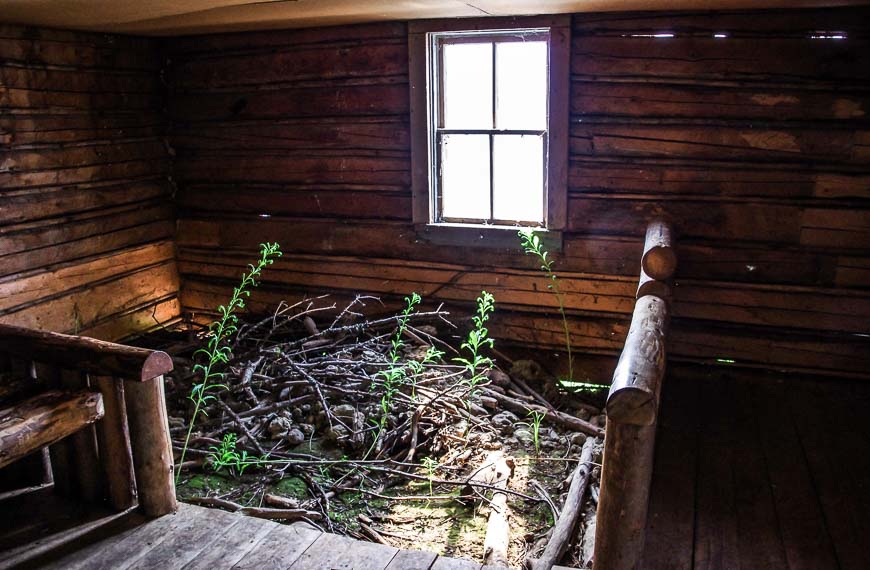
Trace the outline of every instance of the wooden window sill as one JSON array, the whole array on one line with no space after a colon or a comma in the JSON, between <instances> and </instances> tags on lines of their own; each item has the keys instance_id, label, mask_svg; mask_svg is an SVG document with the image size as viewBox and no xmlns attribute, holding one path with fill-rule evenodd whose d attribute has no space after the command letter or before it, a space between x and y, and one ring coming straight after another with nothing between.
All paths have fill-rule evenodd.
<instances>
[{"instance_id":1,"label":"wooden window sill","mask_svg":"<svg viewBox=\"0 0 870 570\"><path fill-rule=\"evenodd\" d=\"M518 226L507 226L449 223L431 223L416 225L416 231L418 238L422 241L438 245L510 249L521 250L522 246L519 239L518 232L522 228ZM563 243L562 231L538 228L534 230L540 237L547 251L561 251Z\"/></svg>"}]
</instances>

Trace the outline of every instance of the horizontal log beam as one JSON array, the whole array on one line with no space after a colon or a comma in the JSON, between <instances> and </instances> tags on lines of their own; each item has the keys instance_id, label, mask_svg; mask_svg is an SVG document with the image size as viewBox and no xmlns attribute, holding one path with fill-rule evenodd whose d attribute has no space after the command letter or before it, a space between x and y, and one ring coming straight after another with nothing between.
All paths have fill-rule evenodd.
<instances>
[{"instance_id":1,"label":"horizontal log beam","mask_svg":"<svg viewBox=\"0 0 870 570\"><path fill-rule=\"evenodd\" d=\"M55 391L46 392L18 404L0 409L0 469L45 446L50 445L80 430L104 416L103 400L101 394L85 390L75 392Z\"/></svg>"},{"instance_id":2,"label":"horizontal log beam","mask_svg":"<svg viewBox=\"0 0 870 570\"><path fill-rule=\"evenodd\" d=\"M145 381L163 375L173 369L172 359L164 352L128 346L99 340L45 331L40 331L12 325L0 325L0 351L55 365L62 368L79 370L94 374L119 376L127 379Z\"/></svg>"}]
</instances>

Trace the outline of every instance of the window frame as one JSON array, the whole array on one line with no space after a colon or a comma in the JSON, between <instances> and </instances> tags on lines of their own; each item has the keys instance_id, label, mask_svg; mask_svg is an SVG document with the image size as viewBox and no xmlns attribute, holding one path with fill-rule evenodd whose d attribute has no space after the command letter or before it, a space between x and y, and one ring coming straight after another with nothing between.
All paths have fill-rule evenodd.
<instances>
[{"instance_id":1,"label":"window frame","mask_svg":"<svg viewBox=\"0 0 870 570\"><path fill-rule=\"evenodd\" d=\"M434 100L435 92L433 62L435 42L432 34L470 33L480 36L490 32L517 32L546 29L549 36L549 59L548 112L545 167L546 173L543 233L549 234L548 241L558 237L566 225L567 209L568 147L570 74L570 15L556 15L510 18L480 18L414 21L408 24L412 171L412 219L418 233L426 239L452 244L480 243L486 245L504 246L516 241L516 225L495 225L483 223L436 222L437 207L435 190L437 161L436 128L433 109L440 101Z\"/></svg>"}]
</instances>

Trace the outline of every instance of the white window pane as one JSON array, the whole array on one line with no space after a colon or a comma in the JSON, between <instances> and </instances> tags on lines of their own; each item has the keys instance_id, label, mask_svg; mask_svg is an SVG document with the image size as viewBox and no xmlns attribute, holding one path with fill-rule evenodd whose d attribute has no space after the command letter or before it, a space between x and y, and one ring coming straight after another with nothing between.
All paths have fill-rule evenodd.
<instances>
[{"instance_id":1,"label":"white window pane","mask_svg":"<svg viewBox=\"0 0 870 570\"><path fill-rule=\"evenodd\" d=\"M547 106L547 43L543 41L529 41L525 42L505 42L496 45L497 117L497 129L529 129L542 130L546 129Z\"/></svg>"},{"instance_id":2,"label":"white window pane","mask_svg":"<svg viewBox=\"0 0 870 570\"><path fill-rule=\"evenodd\" d=\"M494 139L493 171L494 187L494 219L509 221L543 222L544 187L543 174L543 137L535 135L496 135Z\"/></svg>"},{"instance_id":3,"label":"white window pane","mask_svg":"<svg viewBox=\"0 0 870 570\"><path fill-rule=\"evenodd\" d=\"M444 135L441 139L441 196L442 216L448 218L490 219L489 142L489 135Z\"/></svg>"},{"instance_id":4,"label":"white window pane","mask_svg":"<svg viewBox=\"0 0 870 570\"><path fill-rule=\"evenodd\" d=\"M444 127L450 129L492 129L492 43L487 43L443 44L443 101Z\"/></svg>"}]
</instances>

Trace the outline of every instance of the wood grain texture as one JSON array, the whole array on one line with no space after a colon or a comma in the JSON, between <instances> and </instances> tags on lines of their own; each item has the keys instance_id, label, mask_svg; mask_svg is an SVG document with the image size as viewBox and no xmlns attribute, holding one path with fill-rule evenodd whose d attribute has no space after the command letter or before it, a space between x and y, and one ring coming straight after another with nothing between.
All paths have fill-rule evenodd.
<instances>
[{"instance_id":1,"label":"wood grain texture","mask_svg":"<svg viewBox=\"0 0 870 570\"><path fill-rule=\"evenodd\" d=\"M748 12L655 14L574 15L572 25L567 215L562 250L553 254L567 291L566 302L577 351L619 353L634 300L646 222L658 216L670 221L679 240L680 264L673 289L673 358L737 360L752 365L855 374L854 357L867 361L870 306L866 283L870 275L870 144L866 25L867 8L769 12L759 19ZM179 261L185 284L182 305L201 314L224 296L262 240L278 241L286 255L265 277L260 307L286 296L329 292L340 297L368 291L391 301L416 290L434 303L449 302L465 313L481 288L494 292L500 309L491 325L506 341L558 347L558 315L534 264L517 248L444 247L429 242L414 229L426 216L414 208L410 180L426 169L410 159L424 117L410 115L408 99L426 75L407 61L408 42L422 41L401 23L181 38L167 42L175 83L169 82L179 204ZM821 26L849 33L848 42L809 38ZM674 32L674 38L646 37L663 29ZM729 38L712 38L724 29Z\"/></svg>"},{"instance_id":2,"label":"wood grain texture","mask_svg":"<svg viewBox=\"0 0 870 570\"><path fill-rule=\"evenodd\" d=\"M104 412L101 394L86 389L73 392L49 391L12 406L8 405L0 410L0 468L8 465L43 446L50 445L76 432L103 417Z\"/></svg>"},{"instance_id":3,"label":"wood grain texture","mask_svg":"<svg viewBox=\"0 0 870 570\"><path fill-rule=\"evenodd\" d=\"M151 327L151 322L123 317L132 310L163 307L162 314L170 322L181 312L164 310L166 300L176 298L179 285L170 242L175 229L169 180L170 156L164 138L166 124L160 75L162 60L155 40L47 30L4 25L0 40L0 142L4 149L0 162L0 263L4 304L1 310L3 322L66 332L90 331L112 341ZM165 268L150 272L161 262Z\"/></svg>"}]
</instances>

